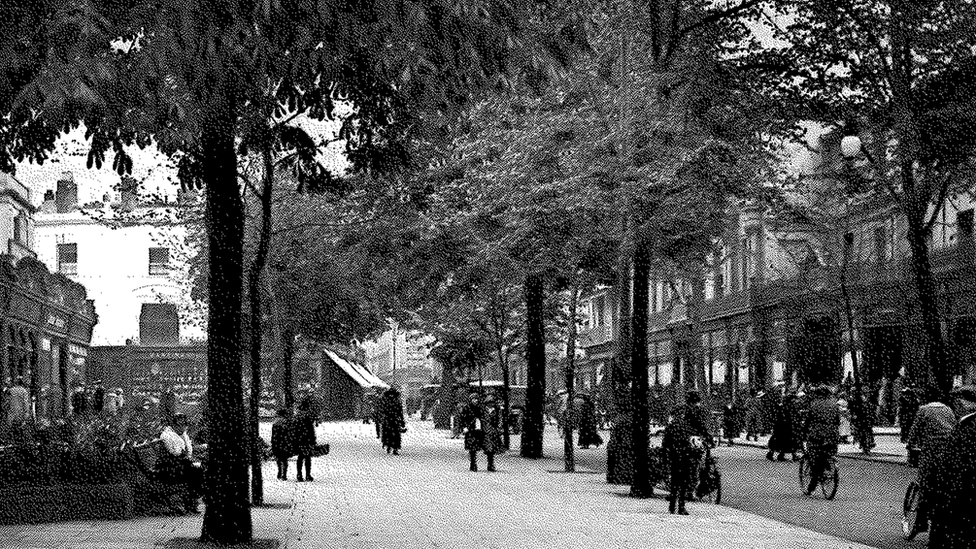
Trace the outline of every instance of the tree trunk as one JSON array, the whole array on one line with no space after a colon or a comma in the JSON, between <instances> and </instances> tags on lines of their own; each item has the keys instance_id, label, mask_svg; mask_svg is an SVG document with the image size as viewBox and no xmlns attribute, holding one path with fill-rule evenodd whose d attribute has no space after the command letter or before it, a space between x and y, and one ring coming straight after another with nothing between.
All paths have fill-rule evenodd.
<instances>
[{"instance_id":1,"label":"tree trunk","mask_svg":"<svg viewBox=\"0 0 976 549\"><path fill-rule=\"evenodd\" d=\"M521 436L521 457L537 459L543 457L542 445L544 412L546 368L544 314L544 280L541 274L533 273L526 277L524 292L527 309L527 335L526 340L527 384L525 408Z\"/></svg>"},{"instance_id":2,"label":"tree trunk","mask_svg":"<svg viewBox=\"0 0 976 549\"><path fill-rule=\"evenodd\" d=\"M216 107L204 124L200 140L201 160L206 188L206 220L210 256L209 269L209 305L207 354L208 372L208 399L211 417L208 469L206 480L207 503L202 525L201 541L207 543L231 544L248 543L252 540L252 522L249 503L247 434L243 398L241 327L243 268L243 203L238 189L233 108L229 104Z\"/></svg>"},{"instance_id":3,"label":"tree trunk","mask_svg":"<svg viewBox=\"0 0 976 549\"><path fill-rule=\"evenodd\" d=\"M568 325L567 344L567 357L565 365L565 379L567 398L566 416L569 420L564 420L564 463L566 472L575 472L575 463L573 433L573 427L575 388L575 357L577 334L577 311L579 296L579 288L578 283L574 281L570 297L570 316Z\"/></svg>"},{"instance_id":4,"label":"tree trunk","mask_svg":"<svg viewBox=\"0 0 976 549\"><path fill-rule=\"evenodd\" d=\"M283 330L283 373L284 395L284 403L286 408L291 409L295 406L293 371L293 362L295 338L294 332L290 326L285 326Z\"/></svg>"},{"instance_id":5,"label":"tree trunk","mask_svg":"<svg viewBox=\"0 0 976 549\"><path fill-rule=\"evenodd\" d=\"M653 488L650 484L648 466L649 424L648 395L648 352L647 348L649 297L650 260L648 247L643 242L637 242L634 249L633 314L631 320L633 341L631 347L631 429L633 464L630 495L634 497L645 498L653 495Z\"/></svg>"},{"instance_id":6,"label":"tree trunk","mask_svg":"<svg viewBox=\"0 0 976 549\"><path fill-rule=\"evenodd\" d=\"M496 349L503 379L502 395L503 399L503 416L502 420L503 434L503 445L506 450L510 448L510 427L509 423L510 409L510 373L502 342L497 342Z\"/></svg>"},{"instance_id":7,"label":"tree trunk","mask_svg":"<svg viewBox=\"0 0 976 549\"><path fill-rule=\"evenodd\" d=\"M251 379L250 419L252 436L251 447L251 503L255 506L263 505L263 486L262 461L259 427L259 410L262 391L262 343L263 339L262 321L261 278L267 258L271 234L271 200L274 178L274 167L272 151L269 147L262 151L264 168L263 187L260 197L262 222L257 250L248 274L248 285L250 312L250 351Z\"/></svg>"},{"instance_id":8,"label":"tree trunk","mask_svg":"<svg viewBox=\"0 0 976 549\"><path fill-rule=\"evenodd\" d=\"M929 389L935 390L944 399L952 389L954 373L948 360L941 322L939 307L939 298L931 265L928 246L920 221L913 221L909 215L908 226L908 238L910 246L912 267L922 318L923 330L927 344L926 359L928 363L926 385Z\"/></svg>"},{"instance_id":9,"label":"tree trunk","mask_svg":"<svg viewBox=\"0 0 976 549\"><path fill-rule=\"evenodd\" d=\"M613 290L617 307L617 313L613 326L614 335L613 342L614 347L610 375L613 398L613 426L607 449L607 482L611 484L630 484L633 470L633 460L630 421L631 400L629 380L631 375L629 370L631 342L631 283L630 258L622 252L618 259L617 280ZM625 221L624 228L626 233L627 225Z\"/></svg>"}]
</instances>

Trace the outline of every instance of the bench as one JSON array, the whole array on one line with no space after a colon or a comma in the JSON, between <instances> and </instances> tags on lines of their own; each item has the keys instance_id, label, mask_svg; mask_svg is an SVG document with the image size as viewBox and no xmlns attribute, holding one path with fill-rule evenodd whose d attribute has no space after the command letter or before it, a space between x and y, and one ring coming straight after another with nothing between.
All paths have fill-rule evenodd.
<instances>
[{"instance_id":1,"label":"bench","mask_svg":"<svg viewBox=\"0 0 976 549\"><path fill-rule=\"evenodd\" d=\"M135 510L137 514L166 514L177 512L182 505L182 497L189 489L187 484L173 481L160 466L167 455L164 442L160 439L150 441L129 446L123 446L123 452L135 466L140 474L134 479Z\"/></svg>"}]
</instances>

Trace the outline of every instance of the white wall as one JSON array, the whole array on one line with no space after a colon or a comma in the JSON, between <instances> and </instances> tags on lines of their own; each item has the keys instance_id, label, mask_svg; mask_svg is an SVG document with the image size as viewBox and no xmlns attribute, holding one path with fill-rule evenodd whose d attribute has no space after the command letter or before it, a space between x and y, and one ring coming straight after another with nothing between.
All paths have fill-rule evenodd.
<instances>
[{"instance_id":1,"label":"white wall","mask_svg":"<svg viewBox=\"0 0 976 549\"><path fill-rule=\"evenodd\" d=\"M201 326L191 325L179 304L187 292L177 281L186 277L186 266L179 264L172 248L170 252L170 275L149 275L148 248L153 247L171 247L169 235L180 237L185 234L185 228L180 226L153 227L148 225L139 225L115 229L92 220L79 211L62 214L36 214L36 231L35 248L39 259L53 272L58 272L57 243L76 243L78 248L77 274L68 277L86 287L89 299L94 299L98 322L93 330L92 345L122 345L129 339L138 340L140 311L143 303L177 303L181 318L180 333L181 341L200 340L206 337Z\"/></svg>"}]
</instances>

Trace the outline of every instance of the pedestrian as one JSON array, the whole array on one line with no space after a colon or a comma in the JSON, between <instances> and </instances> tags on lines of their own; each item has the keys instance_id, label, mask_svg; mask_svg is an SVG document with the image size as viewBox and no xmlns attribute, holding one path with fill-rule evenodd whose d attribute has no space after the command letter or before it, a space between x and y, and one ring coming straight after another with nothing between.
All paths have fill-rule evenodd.
<instances>
[{"instance_id":1,"label":"pedestrian","mask_svg":"<svg viewBox=\"0 0 976 549\"><path fill-rule=\"evenodd\" d=\"M470 460L470 471L478 472L477 459L477 452L483 450L485 446L483 421L484 412L481 404L479 395L476 393L470 393L468 402L462 409L459 415L459 422L461 426L461 430L464 435L464 446L466 451L468 451Z\"/></svg>"},{"instance_id":2,"label":"pedestrian","mask_svg":"<svg viewBox=\"0 0 976 549\"><path fill-rule=\"evenodd\" d=\"M3 407L6 429L22 425L26 420L30 410L30 396L22 377L18 376L15 381L13 386L8 388L4 395Z\"/></svg>"},{"instance_id":3,"label":"pedestrian","mask_svg":"<svg viewBox=\"0 0 976 549\"><path fill-rule=\"evenodd\" d=\"M105 390L100 379L93 382L92 399L92 410L94 414L99 415L103 412L105 403Z\"/></svg>"},{"instance_id":4,"label":"pedestrian","mask_svg":"<svg viewBox=\"0 0 976 549\"><path fill-rule=\"evenodd\" d=\"M396 388L392 387L385 391L382 397L380 407L382 412L380 418L382 425L381 431L382 435L381 439L382 445L388 454L398 455L401 447L402 434L406 429L403 406L400 393Z\"/></svg>"},{"instance_id":5,"label":"pedestrian","mask_svg":"<svg viewBox=\"0 0 976 549\"><path fill-rule=\"evenodd\" d=\"M841 443L847 444L851 442L852 429L851 426L851 414L848 401L845 394L841 394L838 399L838 409L840 417L839 435Z\"/></svg>"},{"instance_id":6,"label":"pedestrian","mask_svg":"<svg viewBox=\"0 0 976 549\"><path fill-rule=\"evenodd\" d=\"M976 513L972 512L976 504L976 386L968 385L953 390L950 395L959 420L949 436L942 455L934 489L930 491L933 497L929 541L929 549L971 549L976 546Z\"/></svg>"},{"instance_id":7,"label":"pedestrian","mask_svg":"<svg viewBox=\"0 0 976 549\"><path fill-rule=\"evenodd\" d=\"M918 466L919 472L918 479L924 496L926 489L931 486L937 466L940 460L940 452L944 448L952 430L956 423L956 417L951 407L938 399L933 391L933 397L924 399L929 401L919 407L912 421L912 428L906 440L906 446L909 462Z\"/></svg>"},{"instance_id":8,"label":"pedestrian","mask_svg":"<svg viewBox=\"0 0 976 549\"><path fill-rule=\"evenodd\" d=\"M311 458L315 449L316 441L314 412L308 401L303 401L292 423L294 448L297 455L297 469L296 478L297 482L310 482L314 480L311 474ZM306 474L303 476L303 466Z\"/></svg>"},{"instance_id":9,"label":"pedestrian","mask_svg":"<svg viewBox=\"0 0 976 549\"><path fill-rule=\"evenodd\" d=\"M774 454L778 454L778 461L786 461L785 454L792 454L793 462L799 459L797 453L798 442L797 437L798 431L796 422L798 413L795 394L790 393L785 396L777 409L773 429L773 433L768 444L768 451L766 457L770 462L774 460Z\"/></svg>"},{"instance_id":10,"label":"pedestrian","mask_svg":"<svg viewBox=\"0 0 976 549\"><path fill-rule=\"evenodd\" d=\"M686 500L689 494L695 487L695 483L704 448L713 446L714 442L708 427L708 419L705 411L701 406L701 396L696 390L686 392L685 404L677 409L669 420L664 432L662 444L668 464L670 476L669 512L673 514L688 515L686 508Z\"/></svg>"},{"instance_id":11,"label":"pedestrian","mask_svg":"<svg viewBox=\"0 0 976 549\"><path fill-rule=\"evenodd\" d=\"M505 449L502 437L501 422L501 410L495 396L489 395L485 401L484 413L482 426L484 431L483 447L482 449L486 456L486 470L491 473L496 471L494 459L497 454L504 453Z\"/></svg>"},{"instance_id":12,"label":"pedestrian","mask_svg":"<svg viewBox=\"0 0 976 549\"><path fill-rule=\"evenodd\" d=\"M280 480L287 480L288 461L290 457L295 456L295 448L293 432L294 431L291 419L291 410L287 408L281 408L278 412L278 418L272 426L271 435L271 451L276 461L277 467L277 478Z\"/></svg>"},{"instance_id":13,"label":"pedestrian","mask_svg":"<svg viewBox=\"0 0 976 549\"><path fill-rule=\"evenodd\" d=\"M165 391L162 396L161 401L162 420L165 422L171 421L177 412L177 396L174 389L170 386Z\"/></svg>"},{"instance_id":14,"label":"pedestrian","mask_svg":"<svg viewBox=\"0 0 976 549\"><path fill-rule=\"evenodd\" d=\"M906 444L917 412L921 404L921 398L917 389L910 387L903 387L900 393L898 407L898 422L900 429L900 441Z\"/></svg>"},{"instance_id":15,"label":"pedestrian","mask_svg":"<svg viewBox=\"0 0 976 549\"><path fill-rule=\"evenodd\" d=\"M71 398L72 412L75 417L82 417L87 415L89 411L89 396L85 388L81 383L77 383Z\"/></svg>"},{"instance_id":16,"label":"pedestrian","mask_svg":"<svg viewBox=\"0 0 976 549\"><path fill-rule=\"evenodd\" d=\"M581 448L587 449L591 446L600 447L603 443L603 439L599 434L597 428L597 415L595 406L589 395L580 395L580 404L577 410L577 415L579 419L579 444Z\"/></svg>"},{"instance_id":17,"label":"pedestrian","mask_svg":"<svg viewBox=\"0 0 976 549\"><path fill-rule=\"evenodd\" d=\"M733 439L738 437L740 433L739 418L739 411L734 402L727 403L723 410L723 416L722 433L729 446L733 446Z\"/></svg>"},{"instance_id":18,"label":"pedestrian","mask_svg":"<svg viewBox=\"0 0 976 549\"><path fill-rule=\"evenodd\" d=\"M840 417L837 403L826 386L821 386L811 389L811 399L803 431L805 438L807 455L811 458L811 475L809 484L804 492L808 495L813 492L827 467L829 459L837 454L839 434Z\"/></svg>"}]
</instances>

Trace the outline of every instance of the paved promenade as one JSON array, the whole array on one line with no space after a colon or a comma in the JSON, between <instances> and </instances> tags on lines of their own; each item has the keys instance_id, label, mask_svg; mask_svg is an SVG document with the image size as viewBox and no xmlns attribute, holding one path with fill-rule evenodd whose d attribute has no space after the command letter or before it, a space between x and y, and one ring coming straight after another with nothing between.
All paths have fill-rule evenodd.
<instances>
[{"instance_id":1,"label":"paved promenade","mask_svg":"<svg viewBox=\"0 0 976 549\"><path fill-rule=\"evenodd\" d=\"M723 506L689 503L690 517L668 515L665 499L637 500L626 497L627 487L606 485L602 474L564 474L559 458L531 461L512 456L500 456L497 473L469 473L461 440L450 440L443 431L431 430L430 423L411 422L401 456L386 455L375 438L372 426L353 422L321 424L317 435L332 444L332 455L314 460L312 484L275 481L271 462L265 470L267 500L273 507L253 510L255 538L274 541L253 547L310 548L459 548L632 548L636 547L675 548L713 547L834 549L867 547ZM90 522L0 527L0 547L29 549L191 547L201 528L201 516L148 518L117 522ZM561 456L561 441L551 432L546 442L548 455Z\"/></svg>"}]
</instances>

